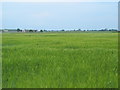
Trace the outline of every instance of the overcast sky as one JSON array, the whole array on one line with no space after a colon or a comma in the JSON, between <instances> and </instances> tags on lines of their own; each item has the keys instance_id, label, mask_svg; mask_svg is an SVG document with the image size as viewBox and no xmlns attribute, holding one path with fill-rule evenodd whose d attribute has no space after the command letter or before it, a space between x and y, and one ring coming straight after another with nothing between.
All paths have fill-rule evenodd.
<instances>
[{"instance_id":1,"label":"overcast sky","mask_svg":"<svg viewBox=\"0 0 120 90\"><path fill-rule=\"evenodd\" d=\"M118 2L120 0L0 0L2 2Z\"/></svg>"},{"instance_id":2,"label":"overcast sky","mask_svg":"<svg viewBox=\"0 0 120 90\"><path fill-rule=\"evenodd\" d=\"M2 18L3 22L2 24L3 28L12 28L31 29L80 29L78 28L85 29L93 29L112 28L117 28L118 13L117 11L118 5L117 7L117 2L83 2L75 2L77 3L63 2L64 3L59 2L53 3L54 2L47 3L49 2L44 3L40 2L33 3L27 2L16 3L6 2L7 3L3 3L2 12L3 12L3 16ZM1 29L1 25L0 27ZM115 0L112 0L113 1Z\"/></svg>"}]
</instances>

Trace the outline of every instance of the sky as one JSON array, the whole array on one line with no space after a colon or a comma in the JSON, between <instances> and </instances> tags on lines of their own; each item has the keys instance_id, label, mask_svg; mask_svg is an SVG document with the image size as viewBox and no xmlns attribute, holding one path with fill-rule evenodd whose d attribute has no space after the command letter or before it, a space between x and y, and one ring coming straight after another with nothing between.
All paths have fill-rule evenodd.
<instances>
[{"instance_id":1,"label":"sky","mask_svg":"<svg viewBox=\"0 0 120 90\"><path fill-rule=\"evenodd\" d=\"M38 29L55 30L59 30L63 29L67 30L74 29L95 29L112 28L117 29L118 25L117 26L118 16L118 7L117 0L112 0L116 2L3 2L2 5L2 15L1 13L2 19L2 26L0 26L0 28L5 28L14 29L18 28L23 29Z\"/></svg>"},{"instance_id":2,"label":"sky","mask_svg":"<svg viewBox=\"0 0 120 90\"><path fill-rule=\"evenodd\" d=\"M120 0L0 0L0 2L118 2Z\"/></svg>"}]
</instances>

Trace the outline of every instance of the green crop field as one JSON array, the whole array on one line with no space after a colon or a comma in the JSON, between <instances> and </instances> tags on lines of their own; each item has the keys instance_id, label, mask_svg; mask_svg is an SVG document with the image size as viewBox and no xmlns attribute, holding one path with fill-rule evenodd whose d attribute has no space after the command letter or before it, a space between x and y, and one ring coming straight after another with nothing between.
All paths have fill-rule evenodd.
<instances>
[{"instance_id":1,"label":"green crop field","mask_svg":"<svg viewBox=\"0 0 120 90\"><path fill-rule=\"evenodd\" d=\"M45 33L3 33L2 52L2 70L3 68L2 77L2 87L5 88L117 88L118 86L118 76L117 72L118 68L118 33L116 32L47 32Z\"/></svg>"}]
</instances>

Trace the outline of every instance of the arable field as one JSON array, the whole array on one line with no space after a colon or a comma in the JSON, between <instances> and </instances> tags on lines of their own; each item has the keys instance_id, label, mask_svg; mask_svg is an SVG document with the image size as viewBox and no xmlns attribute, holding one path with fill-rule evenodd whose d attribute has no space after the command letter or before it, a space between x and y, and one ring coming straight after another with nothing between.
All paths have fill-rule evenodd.
<instances>
[{"instance_id":1,"label":"arable field","mask_svg":"<svg viewBox=\"0 0 120 90\"><path fill-rule=\"evenodd\" d=\"M2 65L3 73L2 80L3 78L2 84L3 88L117 88L118 86L118 76L117 72L118 68L118 33L116 32L71 32L73 33L67 32L48 32L46 33L3 33L2 52L3 50L2 57Z\"/></svg>"}]
</instances>

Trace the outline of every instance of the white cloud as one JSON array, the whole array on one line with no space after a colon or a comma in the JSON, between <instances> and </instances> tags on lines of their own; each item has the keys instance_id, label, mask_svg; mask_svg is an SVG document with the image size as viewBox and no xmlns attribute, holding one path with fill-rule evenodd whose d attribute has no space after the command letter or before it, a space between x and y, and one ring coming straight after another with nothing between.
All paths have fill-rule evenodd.
<instances>
[{"instance_id":1,"label":"white cloud","mask_svg":"<svg viewBox=\"0 0 120 90\"><path fill-rule=\"evenodd\" d=\"M120 0L1 0L0 2L118 2Z\"/></svg>"}]
</instances>

